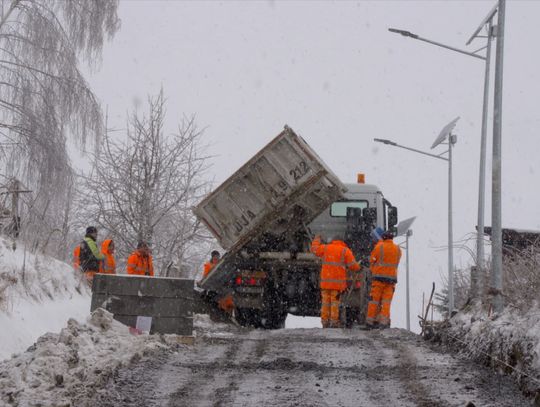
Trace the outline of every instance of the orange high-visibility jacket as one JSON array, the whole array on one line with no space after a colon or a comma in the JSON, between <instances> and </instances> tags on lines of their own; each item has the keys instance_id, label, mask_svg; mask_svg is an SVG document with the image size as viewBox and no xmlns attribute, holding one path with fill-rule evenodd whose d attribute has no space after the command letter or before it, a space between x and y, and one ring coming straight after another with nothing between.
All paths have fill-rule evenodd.
<instances>
[{"instance_id":1,"label":"orange high-visibility jacket","mask_svg":"<svg viewBox=\"0 0 540 407\"><path fill-rule=\"evenodd\" d=\"M128 257L127 268L127 273L133 275L141 275L154 276L154 273L151 255L143 256L137 249Z\"/></svg>"},{"instance_id":2,"label":"orange high-visibility jacket","mask_svg":"<svg viewBox=\"0 0 540 407\"><path fill-rule=\"evenodd\" d=\"M116 274L116 266L115 259L113 255L110 251L110 245L113 239L106 239L102 244L102 252L105 256L104 260L100 264L100 268L99 272L106 274Z\"/></svg>"},{"instance_id":3,"label":"orange high-visibility jacket","mask_svg":"<svg viewBox=\"0 0 540 407\"><path fill-rule=\"evenodd\" d=\"M217 263L217 262L215 263L211 261L209 261L204 264L203 277L203 278L206 277L213 268Z\"/></svg>"},{"instance_id":4,"label":"orange high-visibility jacket","mask_svg":"<svg viewBox=\"0 0 540 407\"><path fill-rule=\"evenodd\" d=\"M347 279L346 268L355 271L360 270L360 266L356 261L352 252L342 240L334 240L329 244L321 244L320 238L316 237L311 245L311 252L317 256L322 258L323 262L320 277L320 288L323 289L344 291L347 287Z\"/></svg>"},{"instance_id":5,"label":"orange high-visibility jacket","mask_svg":"<svg viewBox=\"0 0 540 407\"><path fill-rule=\"evenodd\" d=\"M73 253L73 257L72 264L75 271L79 271L80 265L80 245L77 245L74 249Z\"/></svg>"},{"instance_id":6,"label":"orange high-visibility jacket","mask_svg":"<svg viewBox=\"0 0 540 407\"><path fill-rule=\"evenodd\" d=\"M401 255L401 249L391 239L387 239L378 242L372 251L370 261L372 276L375 279L397 282L397 271Z\"/></svg>"}]
</instances>

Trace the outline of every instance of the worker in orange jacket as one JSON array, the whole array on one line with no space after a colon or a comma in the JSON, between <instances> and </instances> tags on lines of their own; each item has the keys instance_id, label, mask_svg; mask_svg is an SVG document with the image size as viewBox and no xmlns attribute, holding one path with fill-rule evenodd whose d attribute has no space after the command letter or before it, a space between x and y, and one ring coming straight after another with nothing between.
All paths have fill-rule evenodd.
<instances>
[{"instance_id":1,"label":"worker in orange jacket","mask_svg":"<svg viewBox=\"0 0 540 407\"><path fill-rule=\"evenodd\" d=\"M320 276L321 302L321 320L323 328L332 328L341 326L339 316L340 294L347 289L347 269L354 271L360 271L360 266L356 261L352 252L343 241L336 238L332 239L330 244L322 244L320 236L316 236L311 245L311 252L322 259L322 264Z\"/></svg>"},{"instance_id":2,"label":"worker in orange jacket","mask_svg":"<svg viewBox=\"0 0 540 407\"><path fill-rule=\"evenodd\" d=\"M390 325L390 313L391 303L397 281L397 271L401 255L401 249L393 241L393 234L387 231L383 233L382 238L375 246L372 251L370 261L372 278L371 283L370 300L368 304L367 316L366 321L368 328L372 328L376 327L383 328L388 328Z\"/></svg>"},{"instance_id":3,"label":"worker in orange jacket","mask_svg":"<svg viewBox=\"0 0 540 407\"><path fill-rule=\"evenodd\" d=\"M80 271L80 245L78 245L74 248L73 253L72 265L75 272Z\"/></svg>"},{"instance_id":4,"label":"worker in orange jacket","mask_svg":"<svg viewBox=\"0 0 540 407\"><path fill-rule=\"evenodd\" d=\"M211 257L209 261L204 264L203 277L204 279L218 262L219 262L220 258L220 254L217 250L213 250L211 253Z\"/></svg>"},{"instance_id":5,"label":"worker in orange jacket","mask_svg":"<svg viewBox=\"0 0 540 407\"><path fill-rule=\"evenodd\" d=\"M79 266L84 275L89 286L91 287L93 283L93 276L100 271L100 264L104 257L96 245L98 233L97 228L93 226L89 226L86 230L85 236L83 240L80 244L79 261Z\"/></svg>"},{"instance_id":6,"label":"worker in orange jacket","mask_svg":"<svg viewBox=\"0 0 540 407\"><path fill-rule=\"evenodd\" d=\"M224 297L217 299L218 308L230 314L232 314L234 307L233 295L229 294ZM203 277L204 279L220 260L220 253L215 250L211 252L211 257L209 261L204 264Z\"/></svg>"},{"instance_id":7,"label":"worker in orange jacket","mask_svg":"<svg viewBox=\"0 0 540 407\"><path fill-rule=\"evenodd\" d=\"M143 241L139 241L136 249L129 257L127 263L127 274L133 275L154 276L154 272L151 253L150 249L147 243Z\"/></svg>"},{"instance_id":8,"label":"worker in orange jacket","mask_svg":"<svg viewBox=\"0 0 540 407\"><path fill-rule=\"evenodd\" d=\"M102 244L102 252L105 257L103 261L100 264L100 268L99 272L105 274L116 274L116 264L114 256L115 245L112 239L105 239Z\"/></svg>"}]
</instances>

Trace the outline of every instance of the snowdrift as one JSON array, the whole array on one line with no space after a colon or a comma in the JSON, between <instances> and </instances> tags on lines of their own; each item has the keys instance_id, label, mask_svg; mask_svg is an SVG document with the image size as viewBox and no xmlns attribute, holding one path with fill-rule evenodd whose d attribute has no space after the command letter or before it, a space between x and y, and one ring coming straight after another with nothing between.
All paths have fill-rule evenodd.
<instances>
[{"instance_id":1,"label":"snowdrift","mask_svg":"<svg viewBox=\"0 0 540 407\"><path fill-rule=\"evenodd\" d=\"M21 352L34 343L38 337L49 331L58 332L70 317L83 321L89 315L90 305L90 291L82 279L82 275L74 272L70 265L42 254L33 254L26 250L23 244L19 244L16 250L12 249L11 243L4 238L0 239L0 360L10 357L12 353Z\"/></svg>"},{"instance_id":2,"label":"snowdrift","mask_svg":"<svg viewBox=\"0 0 540 407\"><path fill-rule=\"evenodd\" d=\"M111 314L102 309L96 309L88 319L86 324L82 324L73 319L69 320L66 327L57 334L48 333L39 338L33 346L23 353L0 363L0 405L29 406L84 406L96 390L100 388L119 367L126 365L137 358L156 350L168 348L159 335L132 335L126 326L114 320Z\"/></svg>"}]
</instances>

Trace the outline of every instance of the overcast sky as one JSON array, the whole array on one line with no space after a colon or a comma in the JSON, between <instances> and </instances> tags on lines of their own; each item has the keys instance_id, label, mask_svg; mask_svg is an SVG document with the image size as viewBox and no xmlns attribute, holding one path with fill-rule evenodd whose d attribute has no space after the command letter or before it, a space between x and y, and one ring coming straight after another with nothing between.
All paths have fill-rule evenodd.
<instances>
[{"instance_id":1,"label":"overcast sky","mask_svg":"<svg viewBox=\"0 0 540 407\"><path fill-rule=\"evenodd\" d=\"M440 289L441 275L447 273L447 252L435 250L447 244L447 163L373 142L373 137L386 138L420 149L428 149L442 127L457 116L461 117L456 128L454 234L456 241L471 235L477 222L478 166L484 62L387 32L388 27L403 28L432 39L462 48L495 1L439 2L387 1L339 2L152 2L123 0L120 4L121 29L112 42L104 47L102 66L89 77L90 84L109 112L109 127L125 128L126 112L141 104L148 94L156 94L162 85L167 98L168 124L171 132L183 114L195 114L199 125L205 128L213 165L209 174L218 184L230 175L288 124L302 136L344 182L355 182L357 172L364 172L368 183L377 184L392 203L399 207L401 219L417 215L411 246L412 325L416 326L423 292L428 292L433 280ZM538 181L540 66L537 29L540 1L508 1L505 46L503 131L503 227L540 229L540 207L538 203ZM405 326L404 298L405 294L404 267L402 266L393 311L393 325ZM472 260L465 251L457 251L455 264L464 267ZM491 225L490 210L491 191L488 184L486 225ZM470 47L472 51L484 45L479 40Z\"/></svg>"}]
</instances>

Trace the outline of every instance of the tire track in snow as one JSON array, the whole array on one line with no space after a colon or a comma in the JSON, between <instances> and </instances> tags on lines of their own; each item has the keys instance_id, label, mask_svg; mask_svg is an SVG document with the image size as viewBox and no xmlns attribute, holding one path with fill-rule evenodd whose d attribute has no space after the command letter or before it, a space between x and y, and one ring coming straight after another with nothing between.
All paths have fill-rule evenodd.
<instances>
[{"instance_id":1,"label":"tire track in snow","mask_svg":"<svg viewBox=\"0 0 540 407\"><path fill-rule=\"evenodd\" d=\"M168 407L177 407L201 405L220 405L220 398L225 396L217 392L216 386L227 378L227 367L232 361L236 360L240 349L244 342L237 340L230 340L226 345L226 349L224 353L216 357L212 357L208 360L208 355L204 355L206 349L208 350L212 348L212 340L208 338L204 338L202 346L192 352L190 359L195 359L194 363L190 360L186 366L182 360L177 360L174 365L180 369L183 367L186 372L189 379L176 390L170 397Z\"/></svg>"}]
</instances>

